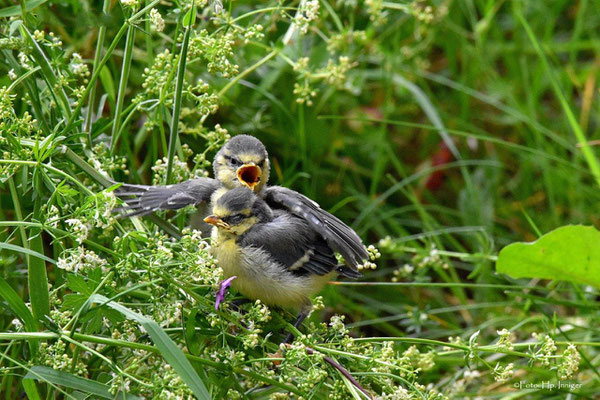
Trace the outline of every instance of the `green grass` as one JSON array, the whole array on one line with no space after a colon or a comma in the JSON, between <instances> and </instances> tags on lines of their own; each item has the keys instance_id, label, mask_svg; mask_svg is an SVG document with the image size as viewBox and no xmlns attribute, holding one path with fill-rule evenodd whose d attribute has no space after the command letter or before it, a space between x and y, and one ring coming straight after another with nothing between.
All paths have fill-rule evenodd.
<instances>
[{"instance_id":1,"label":"green grass","mask_svg":"<svg viewBox=\"0 0 600 400\"><path fill-rule=\"evenodd\" d=\"M145 397L359 399L367 397L324 357L342 365L371 394L380 398L597 398L600 394L599 288L557 280L515 279L494 272L499 250L516 241L529 241L566 224L598 225L600 166L595 145L600 137L598 95L600 6L594 2L457 1L349 2L321 0L314 21L315 1L195 1L197 13L190 12L192 1L168 3L146 0L131 8L119 2L32 1L0 3L0 392L4 399ZM294 346L280 354L277 347L294 316L291 312L254 304L214 311L214 290L221 276L210 254L210 244L186 228L193 209L135 220L116 220L111 210L118 205L110 181L163 184L211 173L212 157L229 136L241 133L254 134L268 146L272 167L271 182L293 188L314 199L355 228L365 241L378 247L382 255L361 281L330 284ZM149 12L159 10L167 25L160 33ZM576 268L565 253L564 270Z\"/></svg>"}]
</instances>

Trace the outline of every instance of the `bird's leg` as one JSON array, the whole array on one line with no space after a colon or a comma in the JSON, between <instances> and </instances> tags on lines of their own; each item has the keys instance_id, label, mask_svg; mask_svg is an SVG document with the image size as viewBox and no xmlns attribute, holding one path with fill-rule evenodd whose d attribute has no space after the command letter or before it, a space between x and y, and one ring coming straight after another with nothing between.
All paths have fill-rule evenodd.
<instances>
[{"instance_id":1,"label":"bird's leg","mask_svg":"<svg viewBox=\"0 0 600 400\"><path fill-rule=\"evenodd\" d=\"M251 302L251 300L247 298L237 298L239 299L235 299L230 302L230 306L235 310L241 313L243 311L241 308L242 305L246 304Z\"/></svg>"},{"instance_id":2,"label":"bird's leg","mask_svg":"<svg viewBox=\"0 0 600 400\"><path fill-rule=\"evenodd\" d=\"M310 313L312 306L313 305L307 305L309 306L304 306L300 311L295 322L294 322L293 326L298 329L302 323ZM282 344L288 344L292 342L294 338L294 334L290 332L286 337Z\"/></svg>"}]
</instances>

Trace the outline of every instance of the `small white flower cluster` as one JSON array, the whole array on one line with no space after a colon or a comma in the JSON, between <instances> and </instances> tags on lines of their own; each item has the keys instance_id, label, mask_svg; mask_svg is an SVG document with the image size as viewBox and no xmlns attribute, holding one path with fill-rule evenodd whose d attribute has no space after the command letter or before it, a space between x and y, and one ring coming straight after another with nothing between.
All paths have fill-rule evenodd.
<instances>
[{"instance_id":1,"label":"small white flower cluster","mask_svg":"<svg viewBox=\"0 0 600 400\"><path fill-rule=\"evenodd\" d=\"M258 24L251 26L245 30L243 35L244 39L244 43L247 44L252 40L261 40L264 36L263 29L264 29L262 25Z\"/></svg>"},{"instance_id":2,"label":"small white flower cluster","mask_svg":"<svg viewBox=\"0 0 600 400\"><path fill-rule=\"evenodd\" d=\"M59 210L55 205L51 205L46 214L46 223L53 228L57 228L60 220L60 214Z\"/></svg>"},{"instance_id":3,"label":"small white flower cluster","mask_svg":"<svg viewBox=\"0 0 600 400\"><path fill-rule=\"evenodd\" d=\"M345 326L344 321L346 316L342 315L333 315L330 320L330 321L329 325L334 332L342 336L347 335L349 331Z\"/></svg>"},{"instance_id":4,"label":"small white flower cluster","mask_svg":"<svg viewBox=\"0 0 600 400\"><path fill-rule=\"evenodd\" d=\"M561 380L571 379L578 370L581 357L577 349L573 344L569 344L567 348L563 353L561 359L561 363L558 368L558 375Z\"/></svg>"},{"instance_id":5,"label":"small white flower cluster","mask_svg":"<svg viewBox=\"0 0 600 400\"><path fill-rule=\"evenodd\" d=\"M181 161L177 155L175 155L173 160L172 171L172 177L173 181L180 182L186 180L190 178L190 170L186 161ZM153 184L156 185L164 184L165 179L167 171L168 160L165 156L163 159L158 159L153 167L150 167L154 173L153 178Z\"/></svg>"},{"instance_id":6,"label":"small white flower cluster","mask_svg":"<svg viewBox=\"0 0 600 400\"><path fill-rule=\"evenodd\" d=\"M81 270L90 268L101 267L103 272L104 273L108 272L108 265L107 261L99 257L95 252L86 249L82 246L78 247L78 248L66 250L59 258L57 262L57 267L67 271L76 273Z\"/></svg>"},{"instance_id":7,"label":"small white flower cluster","mask_svg":"<svg viewBox=\"0 0 600 400\"><path fill-rule=\"evenodd\" d=\"M70 218L65 221L71 228L71 232L75 234L75 240L80 244L87 239L89 232L89 225L85 223L81 220L76 218Z\"/></svg>"},{"instance_id":8,"label":"small white flower cluster","mask_svg":"<svg viewBox=\"0 0 600 400\"><path fill-rule=\"evenodd\" d=\"M17 75L14 70L14 68L10 70L9 69L8 76L11 81L12 81L16 80L18 76Z\"/></svg>"},{"instance_id":9,"label":"small white flower cluster","mask_svg":"<svg viewBox=\"0 0 600 400\"><path fill-rule=\"evenodd\" d=\"M504 383L511 379L514 374L514 364L510 363L506 365L502 365L498 362L493 371L494 380L500 383Z\"/></svg>"},{"instance_id":10,"label":"small white flower cluster","mask_svg":"<svg viewBox=\"0 0 600 400\"><path fill-rule=\"evenodd\" d=\"M71 57L71 62L70 60L69 68L73 74L79 77L84 79L84 82L87 82L87 78L91 75L88 67L83 61L81 55L77 53L73 53Z\"/></svg>"},{"instance_id":11,"label":"small white flower cluster","mask_svg":"<svg viewBox=\"0 0 600 400\"><path fill-rule=\"evenodd\" d=\"M310 86L310 85L307 79L301 84L297 82L294 84L294 88L293 93L296 97L296 102L299 104L305 104L312 107L313 103L312 99L317 96L317 89Z\"/></svg>"},{"instance_id":12,"label":"small white flower cluster","mask_svg":"<svg viewBox=\"0 0 600 400\"><path fill-rule=\"evenodd\" d=\"M132 8L133 9L137 8L138 4L138 0L120 0L121 4L126 7Z\"/></svg>"},{"instance_id":13,"label":"small white flower cluster","mask_svg":"<svg viewBox=\"0 0 600 400\"><path fill-rule=\"evenodd\" d=\"M327 82L334 86L341 86L345 82L347 73L350 69L356 65L356 63L352 63L349 57L345 56L340 56L337 63L330 59L327 66L323 72L327 75Z\"/></svg>"},{"instance_id":14,"label":"small white flower cluster","mask_svg":"<svg viewBox=\"0 0 600 400\"><path fill-rule=\"evenodd\" d=\"M541 361L542 365L549 366L552 358L553 358L556 351L557 347L553 339L549 335L545 334L540 334L533 332L532 337L538 340L538 345L540 345L540 349L534 353L533 357L537 360Z\"/></svg>"},{"instance_id":15,"label":"small white flower cluster","mask_svg":"<svg viewBox=\"0 0 600 400\"><path fill-rule=\"evenodd\" d=\"M512 350L514 349L513 343L515 339L514 334L505 328L501 330L497 331L497 333L500 337L497 343L496 344L497 349Z\"/></svg>"},{"instance_id":16,"label":"small white flower cluster","mask_svg":"<svg viewBox=\"0 0 600 400\"><path fill-rule=\"evenodd\" d=\"M381 254L379 250L373 245L369 245L366 249L369 257L369 260L365 260L363 264L358 265L358 270L370 269L374 270L378 267L377 266L373 261L380 258Z\"/></svg>"},{"instance_id":17,"label":"small white flower cluster","mask_svg":"<svg viewBox=\"0 0 600 400\"><path fill-rule=\"evenodd\" d=\"M24 52L19 52L18 57L19 63L23 69L28 70L32 68L32 66L28 57Z\"/></svg>"},{"instance_id":18,"label":"small white flower cluster","mask_svg":"<svg viewBox=\"0 0 600 400\"><path fill-rule=\"evenodd\" d=\"M421 353L416 346L417 345L412 345L403 353L403 357L409 359L413 367L418 371L426 371L432 369L435 365L434 359L435 355L433 352Z\"/></svg>"},{"instance_id":19,"label":"small white flower cluster","mask_svg":"<svg viewBox=\"0 0 600 400\"><path fill-rule=\"evenodd\" d=\"M248 332L242 335L242 342L244 349L253 348L259 345L260 340L260 333L263 331L255 325L254 321L250 321L247 328Z\"/></svg>"},{"instance_id":20,"label":"small white flower cluster","mask_svg":"<svg viewBox=\"0 0 600 400\"><path fill-rule=\"evenodd\" d=\"M311 0L309 1L302 1L295 17L294 22L298 27L303 34L306 34L308 30L309 24L313 21L317 20L319 16L319 9L320 5L318 0Z\"/></svg>"},{"instance_id":21,"label":"small white flower cluster","mask_svg":"<svg viewBox=\"0 0 600 400\"><path fill-rule=\"evenodd\" d=\"M49 32L48 35L51 38L48 40L46 39L45 32L39 30L35 30L32 35L35 41L41 44L42 44L46 45L52 48L57 48L63 45L62 41L59 38L55 36L54 32Z\"/></svg>"},{"instance_id":22,"label":"small white flower cluster","mask_svg":"<svg viewBox=\"0 0 600 400\"><path fill-rule=\"evenodd\" d=\"M150 20L152 24L152 29L153 29L158 32L162 32L164 30L165 26L165 22L162 16L159 11L153 8L150 11Z\"/></svg>"}]
</instances>

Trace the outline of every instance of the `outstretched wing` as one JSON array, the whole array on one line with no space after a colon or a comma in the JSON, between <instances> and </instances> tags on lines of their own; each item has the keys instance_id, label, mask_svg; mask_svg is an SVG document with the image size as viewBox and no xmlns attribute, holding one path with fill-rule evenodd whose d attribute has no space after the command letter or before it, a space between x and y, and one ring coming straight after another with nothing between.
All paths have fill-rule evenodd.
<instances>
[{"instance_id":1,"label":"outstretched wing","mask_svg":"<svg viewBox=\"0 0 600 400\"><path fill-rule=\"evenodd\" d=\"M179 209L189 205L196 205L200 203L210 201L211 195L221 185L217 180L209 178L199 178L172 185L162 186L157 186L135 185L124 184L116 190L116 195L125 201L126 206L115 210L121 213L121 217L127 217L140 216L152 213L159 210Z\"/></svg>"},{"instance_id":2,"label":"outstretched wing","mask_svg":"<svg viewBox=\"0 0 600 400\"><path fill-rule=\"evenodd\" d=\"M315 232L304 220L291 214L279 211L279 215L270 222L257 224L244 235L240 239L242 247L253 246L269 253L271 257L291 271L300 275L308 274L325 275L335 270L343 275L354 279L361 275L357 273L339 265L334 253L322 237Z\"/></svg>"},{"instance_id":3,"label":"outstretched wing","mask_svg":"<svg viewBox=\"0 0 600 400\"><path fill-rule=\"evenodd\" d=\"M369 257L364 245L356 232L336 217L320 208L318 204L307 197L293 190L277 186L272 186L265 189L264 194L264 199L271 207L276 208L284 209L301 218L307 222L311 228L315 230L319 235L323 237L331 249L340 253L349 266L355 269Z\"/></svg>"}]
</instances>

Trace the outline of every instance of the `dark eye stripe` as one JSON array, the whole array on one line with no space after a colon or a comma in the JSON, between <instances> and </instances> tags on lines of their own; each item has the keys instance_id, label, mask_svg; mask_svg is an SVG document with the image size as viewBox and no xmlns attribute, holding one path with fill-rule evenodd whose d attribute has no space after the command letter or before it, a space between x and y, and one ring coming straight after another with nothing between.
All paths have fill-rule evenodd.
<instances>
[{"instance_id":1,"label":"dark eye stripe","mask_svg":"<svg viewBox=\"0 0 600 400\"><path fill-rule=\"evenodd\" d=\"M223 217L223 221L229 224L235 224L233 225L240 223L245 217L244 215L240 214L234 214L236 215L231 215L224 218Z\"/></svg>"}]
</instances>

